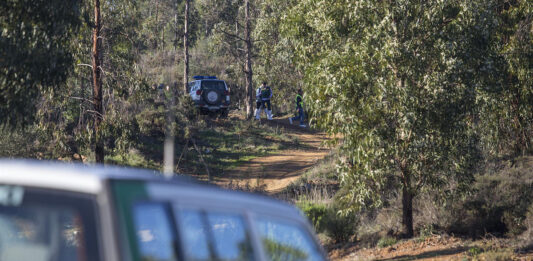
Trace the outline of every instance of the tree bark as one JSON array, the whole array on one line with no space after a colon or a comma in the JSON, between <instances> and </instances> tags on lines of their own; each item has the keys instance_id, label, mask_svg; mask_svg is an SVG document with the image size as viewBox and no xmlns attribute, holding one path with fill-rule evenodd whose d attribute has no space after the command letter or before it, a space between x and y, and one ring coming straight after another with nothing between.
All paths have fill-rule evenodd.
<instances>
[{"instance_id":1,"label":"tree bark","mask_svg":"<svg viewBox=\"0 0 533 261\"><path fill-rule=\"evenodd\" d=\"M154 46L156 50L158 48L159 32L159 22L158 18L159 18L158 14L159 8L159 2L160 1L156 0L155 13L155 29Z\"/></svg>"},{"instance_id":2,"label":"tree bark","mask_svg":"<svg viewBox=\"0 0 533 261\"><path fill-rule=\"evenodd\" d=\"M404 184L402 192L402 231L403 235L407 238L409 238L413 237L414 233L413 226L413 209L412 205L413 201L413 195L409 188L408 189L408 185L404 182Z\"/></svg>"},{"instance_id":3,"label":"tree bark","mask_svg":"<svg viewBox=\"0 0 533 261\"><path fill-rule=\"evenodd\" d=\"M175 0L175 5L174 22L174 39L173 41L174 51L176 51L178 47L178 10L179 0Z\"/></svg>"},{"instance_id":4,"label":"tree bark","mask_svg":"<svg viewBox=\"0 0 533 261\"><path fill-rule=\"evenodd\" d=\"M253 88L252 83L253 75L251 58L252 46L252 42L250 36L251 29L250 26L250 19L249 0L245 0L245 33L246 55L246 65L245 69L246 77L246 87L247 91L246 102L246 115L247 119L251 119L253 116Z\"/></svg>"},{"instance_id":5,"label":"tree bark","mask_svg":"<svg viewBox=\"0 0 533 261\"><path fill-rule=\"evenodd\" d=\"M188 27L189 21L189 8L190 0L186 0L185 3L185 15L184 36L184 67L183 88L183 92L187 94L187 90L189 71L189 31Z\"/></svg>"},{"instance_id":6,"label":"tree bark","mask_svg":"<svg viewBox=\"0 0 533 261\"><path fill-rule=\"evenodd\" d=\"M102 95L102 82L101 63L102 59L101 55L102 40L100 35L101 27L101 23L100 0L94 0L94 12L95 22L93 30L92 66L93 89L94 119L94 125L93 129L94 133L94 145L95 159L97 163L104 163L104 147L100 127L103 118Z\"/></svg>"}]
</instances>

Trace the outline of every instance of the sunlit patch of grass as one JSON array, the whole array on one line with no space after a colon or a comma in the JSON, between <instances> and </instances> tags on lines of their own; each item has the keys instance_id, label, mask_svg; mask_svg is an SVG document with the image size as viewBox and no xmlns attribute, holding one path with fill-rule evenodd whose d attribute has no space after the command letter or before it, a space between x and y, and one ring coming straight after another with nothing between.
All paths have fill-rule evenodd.
<instances>
[{"instance_id":1,"label":"sunlit patch of grass","mask_svg":"<svg viewBox=\"0 0 533 261\"><path fill-rule=\"evenodd\" d=\"M121 153L106 155L105 160L106 163L135 167L139 167L152 169L159 170L161 169L161 164L152 160L147 159L142 155L140 154L138 150L134 149L130 149L128 153Z\"/></svg>"},{"instance_id":2,"label":"sunlit patch of grass","mask_svg":"<svg viewBox=\"0 0 533 261\"><path fill-rule=\"evenodd\" d=\"M382 238L377 242L377 247L382 248L395 245L398 241L396 238L387 236Z\"/></svg>"},{"instance_id":3,"label":"sunlit patch of grass","mask_svg":"<svg viewBox=\"0 0 533 261\"><path fill-rule=\"evenodd\" d=\"M283 128L276 128L268 125L264 125L251 121L232 119L210 127L199 130L195 138L197 144L199 149L210 168L216 174L225 172L224 170L232 169L246 162L258 157L275 154L284 149L297 145L291 135ZM190 149L181 164L179 169L196 174L204 169L198 161L199 155L195 149Z\"/></svg>"}]
</instances>

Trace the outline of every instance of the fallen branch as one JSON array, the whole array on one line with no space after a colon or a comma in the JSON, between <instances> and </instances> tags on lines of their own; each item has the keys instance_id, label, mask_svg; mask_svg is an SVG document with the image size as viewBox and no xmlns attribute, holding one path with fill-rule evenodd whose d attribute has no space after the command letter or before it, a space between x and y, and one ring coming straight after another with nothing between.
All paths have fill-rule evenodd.
<instances>
[{"instance_id":1,"label":"fallen branch","mask_svg":"<svg viewBox=\"0 0 533 261\"><path fill-rule=\"evenodd\" d=\"M178 159L176 167L176 172L179 168L179 165L181 160L188 148L189 143L190 139L189 138L186 142L184 149L183 149L181 154L180 155L179 159Z\"/></svg>"}]
</instances>

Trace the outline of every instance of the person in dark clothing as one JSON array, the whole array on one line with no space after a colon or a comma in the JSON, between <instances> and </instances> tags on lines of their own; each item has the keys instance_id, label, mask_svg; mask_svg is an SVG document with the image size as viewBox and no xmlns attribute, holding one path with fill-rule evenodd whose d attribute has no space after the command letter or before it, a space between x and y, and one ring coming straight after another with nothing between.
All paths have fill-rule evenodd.
<instances>
[{"instance_id":1,"label":"person in dark clothing","mask_svg":"<svg viewBox=\"0 0 533 261\"><path fill-rule=\"evenodd\" d=\"M299 120L300 125L298 126L302 127L306 127L306 125L304 123L304 118L303 99L303 93L302 89L298 89L298 92L295 99L296 104L296 108L298 115L295 117L289 118L290 124L292 124L294 120Z\"/></svg>"},{"instance_id":2,"label":"person in dark clothing","mask_svg":"<svg viewBox=\"0 0 533 261\"><path fill-rule=\"evenodd\" d=\"M263 82L261 88L260 92L261 98L262 108L265 109L266 115L267 113L267 118L268 120L272 120L272 116L271 105L270 99L272 98L272 91L270 86L267 86L267 82ZM259 110L258 109L259 113L256 113L256 119L260 120L260 115L261 111Z\"/></svg>"}]
</instances>

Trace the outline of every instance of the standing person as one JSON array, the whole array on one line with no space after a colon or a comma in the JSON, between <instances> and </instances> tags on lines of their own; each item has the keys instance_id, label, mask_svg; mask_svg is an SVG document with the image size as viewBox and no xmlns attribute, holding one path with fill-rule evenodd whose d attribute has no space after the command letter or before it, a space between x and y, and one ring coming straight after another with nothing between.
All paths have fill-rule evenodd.
<instances>
[{"instance_id":1,"label":"standing person","mask_svg":"<svg viewBox=\"0 0 533 261\"><path fill-rule=\"evenodd\" d=\"M256 104L255 119L258 120L260 119L261 109L262 105L261 92L261 86L259 86L256 90Z\"/></svg>"},{"instance_id":2,"label":"standing person","mask_svg":"<svg viewBox=\"0 0 533 261\"><path fill-rule=\"evenodd\" d=\"M297 94L295 100L296 104L296 108L298 115L289 119L291 126L293 122L293 121L299 119L300 125L298 126L302 127L306 127L306 125L304 123L304 118L303 99L303 93L302 89L298 89Z\"/></svg>"},{"instance_id":3,"label":"standing person","mask_svg":"<svg viewBox=\"0 0 533 261\"><path fill-rule=\"evenodd\" d=\"M272 117L271 104L270 100L272 96L272 91L269 85L268 87L266 82L263 82L261 88L261 93L262 107L266 110L267 118L268 120L272 120Z\"/></svg>"}]
</instances>

